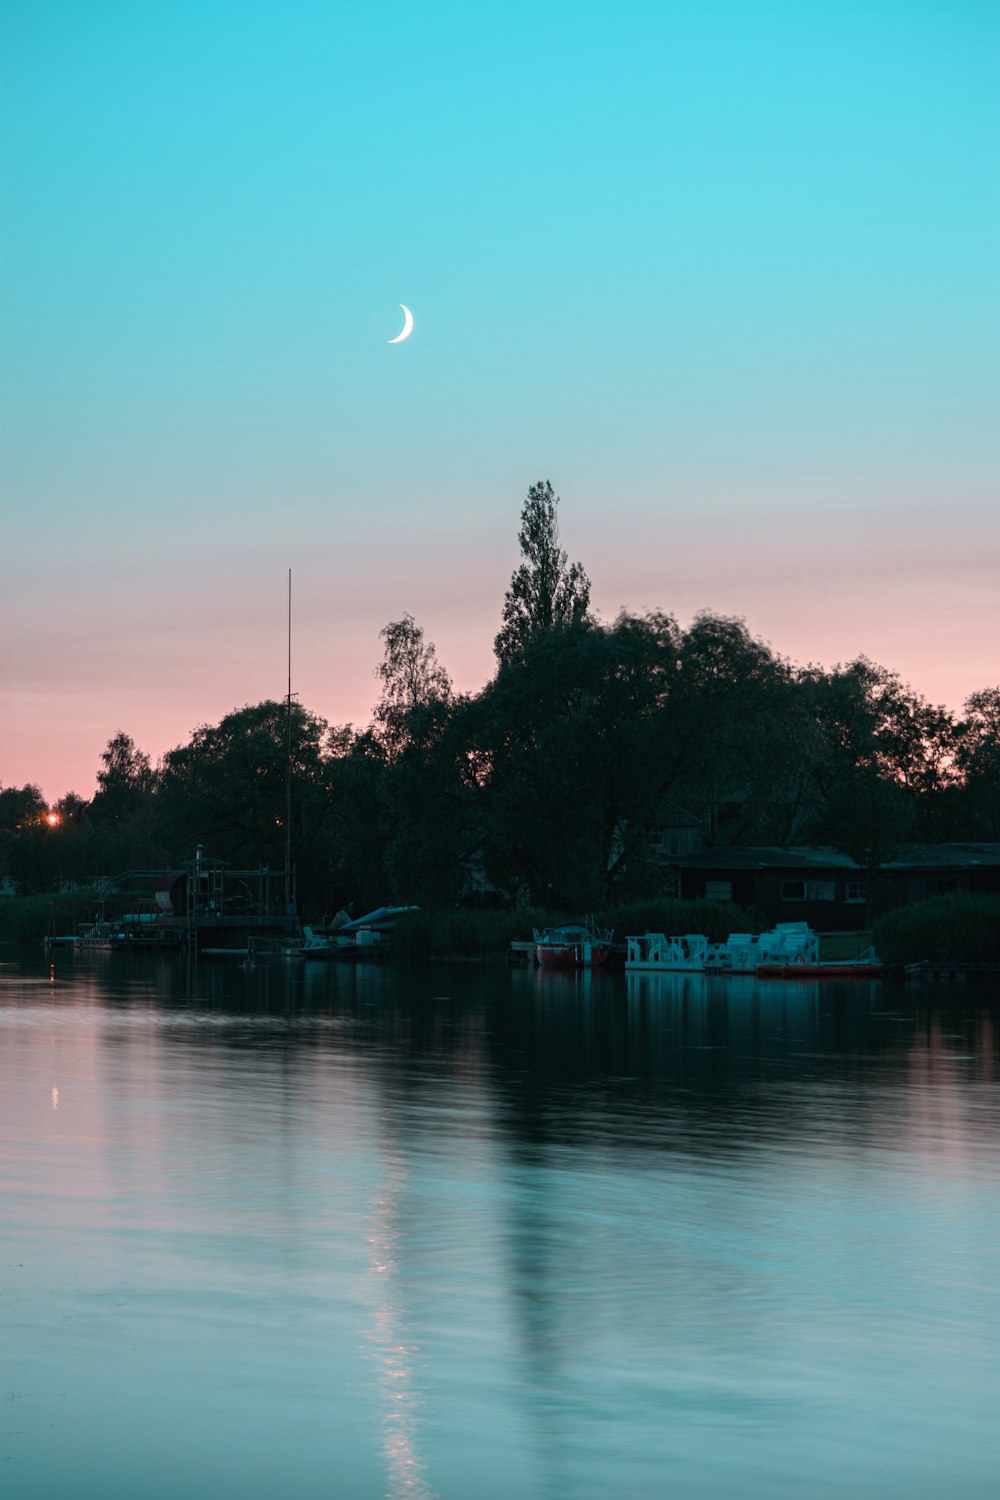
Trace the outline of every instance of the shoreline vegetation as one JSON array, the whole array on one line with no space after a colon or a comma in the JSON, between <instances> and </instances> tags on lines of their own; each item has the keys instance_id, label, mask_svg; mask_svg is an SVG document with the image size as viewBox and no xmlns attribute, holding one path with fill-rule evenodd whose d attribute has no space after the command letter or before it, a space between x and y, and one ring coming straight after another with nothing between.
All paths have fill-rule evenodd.
<instances>
[{"instance_id":1,"label":"shoreline vegetation","mask_svg":"<svg viewBox=\"0 0 1000 1500\"><path fill-rule=\"evenodd\" d=\"M970 893L950 893L893 909L875 920L870 934L880 961L892 970L920 962L951 965L1000 963L1000 896ZM512 942L529 939L533 928L547 926L579 914L531 908L497 910L454 907L414 911L401 918L385 957L394 963L417 964L440 960L499 964L509 962ZM722 942L733 931L761 932L767 925L757 912L726 903L655 899L595 909L593 916L599 926L613 929L617 941L649 931L677 934L702 933L712 942ZM77 918L82 895L7 897L0 904L0 942L38 946L48 932L52 915L58 932L70 933Z\"/></svg>"},{"instance_id":2,"label":"shoreline vegetation","mask_svg":"<svg viewBox=\"0 0 1000 1500\"><path fill-rule=\"evenodd\" d=\"M402 917L392 938L391 953L395 960L413 962L449 959L508 962L512 942L531 939L532 931L579 918L579 913L546 911L539 908L495 910L455 909L421 910ZM591 914L598 928L612 930L616 941L653 930L686 933L702 933L712 942L723 942L730 931L760 929L763 925L759 916L740 907L707 901L651 900L595 909Z\"/></svg>"},{"instance_id":3,"label":"shoreline vegetation","mask_svg":"<svg viewBox=\"0 0 1000 1500\"><path fill-rule=\"evenodd\" d=\"M880 917L874 924L873 941L880 960L890 967L923 962L935 964L1000 964L1000 895L955 892L931 897L913 904L894 908Z\"/></svg>"},{"instance_id":4,"label":"shoreline vegetation","mask_svg":"<svg viewBox=\"0 0 1000 1500\"><path fill-rule=\"evenodd\" d=\"M895 908L875 919L869 935L881 962L892 970L923 962L955 965L1000 963L1000 895L955 892ZM532 930L577 917L580 913L527 910L480 911L461 909L416 911L402 918L392 940L391 958L411 963L441 959L508 961L511 941L530 939ZM599 927L613 929L616 941L650 932L664 932L667 936L700 933L712 943L723 942L732 931L758 934L769 926L758 911L730 904L701 900L653 900L598 908L591 914ZM853 948L866 936L860 931L849 935Z\"/></svg>"},{"instance_id":5,"label":"shoreline vegetation","mask_svg":"<svg viewBox=\"0 0 1000 1500\"><path fill-rule=\"evenodd\" d=\"M94 796L66 795L50 806L36 785L0 788L0 878L15 895L0 898L0 932L39 936L47 930L48 901L84 888L114 890L122 872L180 871L196 853L239 870L295 870L295 911L314 927L324 913L418 906L427 914L399 934L399 952L473 957L499 951L537 925L590 913L619 934L702 931L715 940L755 924L735 907L669 914L679 886L670 860L698 847L712 849L828 847L852 861L871 896L870 919L880 919L892 894L879 872L907 845L1000 841L1000 685L970 695L962 717L925 701L894 672L862 657L830 669L792 664L735 618L704 611L684 627L663 609L602 620L591 610L589 576L559 545L556 492L547 480L531 486L521 513L520 561L502 603L493 677L476 693L458 693L422 629L408 613L381 630L380 694L368 726L333 725L289 696L237 708L166 753L158 765L120 728L101 754ZM948 934L889 912L883 942L918 962L939 952ZM957 941L988 950L974 903L953 909Z\"/></svg>"}]
</instances>

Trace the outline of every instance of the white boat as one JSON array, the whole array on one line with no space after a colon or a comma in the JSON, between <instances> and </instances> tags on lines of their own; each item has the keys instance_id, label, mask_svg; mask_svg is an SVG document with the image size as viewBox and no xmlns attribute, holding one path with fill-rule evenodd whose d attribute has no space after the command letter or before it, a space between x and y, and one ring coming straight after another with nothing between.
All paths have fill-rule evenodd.
<instances>
[{"instance_id":1,"label":"white boat","mask_svg":"<svg viewBox=\"0 0 1000 1500\"><path fill-rule=\"evenodd\" d=\"M703 934L672 936L648 932L642 937L627 937L626 970L638 971L704 972L710 974L755 974L762 965L816 964L819 960L819 937L803 922L779 924L773 929L757 936L747 933L731 933L724 943L711 944Z\"/></svg>"},{"instance_id":2,"label":"white boat","mask_svg":"<svg viewBox=\"0 0 1000 1500\"><path fill-rule=\"evenodd\" d=\"M656 971L701 972L705 969L705 958L710 946L706 937L700 934L668 937L661 933L648 932L641 937L627 937L626 942L626 969L637 971Z\"/></svg>"},{"instance_id":3,"label":"white boat","mask_svg":"<svg viewBox=\"0 0 1000 1500\"><path fill-rule=\"evenodd\" d=\"M419 909L415 906L387 907L382 906L360 918L341 922L326 935L318 934L309 926L303 926L303 940L299 952L306 958L346 957L380 948L392 932L400 916Z\"/></svg>"},{"instance_id":4,"label":"white boat","mask_svg":"<svg viewBox=\"0 0 1000 1500\"><path fill-rule=\"evenodd\" d=\"M568 968L598 967L608 963L614 931L599 929L591 919L580 923L564 923L545 929L534 929L533 934L536 960L540 966Z\"/></svg>"}]
</instances>

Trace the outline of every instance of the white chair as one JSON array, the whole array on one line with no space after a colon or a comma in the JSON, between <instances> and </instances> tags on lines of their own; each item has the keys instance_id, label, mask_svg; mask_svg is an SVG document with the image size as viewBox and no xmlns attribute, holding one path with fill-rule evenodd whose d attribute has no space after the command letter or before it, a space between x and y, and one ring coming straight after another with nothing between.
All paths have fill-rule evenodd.
<instances>
[{"instance_id":1,"label":"white chair","mask_svg":"<svg viewBox=\"0 0 1000 1500\"><path fill-rule=\"evenodd\" d=\"M725 965L731 972L752 973L758 960L755 939L751 933L734 933L729 935L721 950Z\"/></svg>"}]
</instances>

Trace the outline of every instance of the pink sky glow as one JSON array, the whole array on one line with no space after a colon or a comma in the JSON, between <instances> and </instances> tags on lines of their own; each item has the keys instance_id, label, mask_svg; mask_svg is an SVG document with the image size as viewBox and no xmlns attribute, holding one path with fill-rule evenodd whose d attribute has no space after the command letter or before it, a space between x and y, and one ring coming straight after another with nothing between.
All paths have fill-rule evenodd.
<instances>
[{"instance_id":1,"label":"pink sky glow","mask_svg":"<svg viewBox=\"0 0 1000 1500\"><path fill-rule=\"evenodd\" d=\"M50 802L69 791L91 795L101 750L115 731L124 729L154 759L187 739L193 729L247 703L284 695L286 667L284 570L246 555L221 583L204 562L189 565L183 589L170 579L92 574L82 603L65 604L66 581L55 576L29 631L5 645L6 708L0 740L0 777L5 786L37 782ZM619 610L668 609L685 626L701 607L744 617L751 631L794 662L833 665L862 653L895 671L925 697L958 712L970 692L999 681L1000 625L995 608L996 560L987 549L966 557L958 540L931 548L917 535L897 545L891 568L875 534L860 549L852 536L803 548L802 537L787 532L779 546L731 523L720 547L718 526L707 522L690 526L682 549L666 541L633 555L592 527L575 527L580 542L569 553L583 558L593 579L593 604L605 620ZM293 570L293 687L306 707L335 724L367 724L376 696L381 626L408 611L416 617L460 691L477 691L493 672L492 641L515 555L510 540L461 568L433 561L415 570L401 559L372 576L341 555L326 564L303 558Z\"/></svg>"}]
</instances>

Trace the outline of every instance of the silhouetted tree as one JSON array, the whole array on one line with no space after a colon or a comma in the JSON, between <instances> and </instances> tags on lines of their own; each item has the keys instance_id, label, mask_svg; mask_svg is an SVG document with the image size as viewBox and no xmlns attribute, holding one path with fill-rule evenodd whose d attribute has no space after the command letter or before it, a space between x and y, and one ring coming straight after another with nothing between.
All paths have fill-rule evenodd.
<instances>
[{"instance_id":1,"label":"silhouetted tree","mask_svg":"<svg viewBox=\"0 0 1000 1500\"><path fill-rule=\"evenodd\" d=\"M0 791L0 873L10 876L21 894L52 892L64 885L81 883L92 870L92 833L86 800L71 791L51 807L47 806L38 787L29 785Z\"/></svg>"},{"instance_id":2,"label":"silhouetted tree","mask_svg":"<svg viewBox=\"0 0 1000 1500\"><path fill-rule=\"evenodd\" d=\"M878 846L888 852L894 843L907 838L940 838L960 776L958 728L946 709L930 704L901 680L898 674L861 657L828 673L811 667L799 675L803 693L812 710L815 728L810 753L804 760L804 773L813 783L813 838L821 837L857 856L856 847L866 827L871 831L870 857ZM843 838L857 824L849 839L854 847L848 850ZM855 815L851 808L868 809Z\"/></svg>"},{"instance_id":3,"label":"silhouetted tree","mask_svg":"<svg viewBox=\"0 0 1000 1500\"><path fill-rule=\"evenodd\" d=\"M32 784L27 784L22 787L12 787L0 789L0 832L11 834L44 816L47 810L47 805L39 786Z\"/></svg>"},{"instance_id":4,"label":"silhouetted tree","mask_svg":"<svg viewBox=\"0 0 1000 1500\"><path fill-rule=\"evenodd\" d=\"M109 741L100 758L101 764L97 774L98 788L89 806L89 816L93 831L91 850L93 872L108 875L130 868L155 866L162 862L163 855L156 838L154 804L158 778L147 755L137 748L131 736L120 730Z\"/></svg>"},{"instance_id":5,"label":"silhouetted tree","mask_svg":"<svg viewBox=\"0 0 1000 1500\"><path fill-rule=\"evenodd\" d=\"M790 835L797 819L796 775L807 725L797 712L792 670L766 643L752 636L743 620L702 611L679 639L676 669L662 722L659 793L681 802L701 817L710 843L782 842Z\"/></svg>"},{"instance_id":6,"label":"silhouetted tree","mask_svg":"<svg viewBox=\"0 0 1000 1500\"><path fill-rule=\"evenodd\" d=\"M119 823L132 816L154 787L155 778L148 756L137 748L132 738L120 729L109 741L100 758L102 767L97 774L98 789L92 801L91 810L94 818L102 822Z\"/></svg>"},{"instance_id":7,"label":"silhouetted tree","mask_svg":"<svg viewBox=\"0 0 1000 1500\"><path fill-rule=\"evenodd\" d=\"M39 787L33 784L0 789L0 873L11 878L24 894L49 888L56 876L56 865L53 859L51 831L46 824L47 805Z\"/></svg>"},{"instance_id":8,"label":"silhouetted tree","mask_svg":"<svg viewBox=\"0 0 1000 1500\"><path fill-rule=\"evenodd\" d=\"M229 713L218 724L198 727L188 744L170 751L164 759L157 803L157 824L170 860L191 859L196 843L203 843L208 854L255 867L262 862L279 869L284 866L288 704L284 701L270 700ZM323 761L327 724L295 703L291 709L291 855L298 868L300 894L326 891L328 852L324 825L327 803Z\"/></svg>"},{"instance_id":9,"label":"silhouetted tree","mask_svg":"<svg viewBox=\"0 0 1000 1500\"><path fill-rule=\"evenodd\" d=\"M861 656L853 662L827 672L811 668L800 674L801 689L813 709L814 733L802 771L809 783L807 798L812 807L806 830L808 842L831 845L852 858L866 874L871 900L878 902L879 869L895 854L900 844L913 836L915 797L906 780L901 763L898 678Z\"/></svg>"},{"instance_id":10,"label":"silhouetted tree","mask_svg":"<svg viewBox=\"0 0 1000 1500\"><path fill-rule=\"evenodd\" d=\"M433 737L435 726L446 717L452 690L447 672L437 661L434 644L425 641L423 631L408 612L399 621L391 622L379 634L385 643L384 659L375 671L382 684L382 695L374 711L375 734L388 756L395 756L411 744L421 744Z\"/></svg>"},{"instance_id":11,"label":"silhouetted tree","mask_svg":"<svg viewBox=\"0 0 1000 1500\"><path fill-rule=\"evenodd\" d=\"M380 632L385 644L384 660L377 670L384 690L374 712L373 734L386 759L379 781L386 897L400 904L446 902L460 897L467 879L466 862L476 836L471 831L472 799L470 795L463 717L468 701L453 695L450 679L414 618L407 614Z\"/></svg>"},{"instance_id":12,"label":"silhouetted tree","mask_svg":"<svg viewBox=\"0 0 1000 1500\"><path fill-rule=\"evenodd\" d=\"M323 770L326 798L324 833L328 865L328 886L319 905L329 915L353 901L356 916L385 902L387 895L386 850L390 835L384 815L382 777L386 767L385 754L371 730L356 732L350 724L330 730Z\"/></svg>"},{"instance_id":13,"label":"silhouetted tree","mask_svg":"<svg viewBox=\"0 0 1000 1500\"><path fill-rule=\"evenodd\" d=\"M442 904L455 902L465 893L470 881L469 862L481 842L478 808L479 789L469 754L469 699L456 697L435 718L433 735L411 741L385 765L381 780L387 893L395 903Z\"/></svg>"},{"instance_id":14,"label":"silhouetted tree","mask_svg":"<svg viewBox=\"0 0 1000 1500\"><path fill-rule=\"evenodd\" d=\"M677 631L668 615L622 616L610 628L586 621L559 625L529 636L522 651L503 664L477 704L478 731L472 758L481 784L487 871L495 883L527 892L536 903L582 908L602 902L621 877L628 840L647 826L655 806L658 785L660 721L676 667Z\"/></svg>"},{"instance_id":15,"label":"silhouetted tree","mask_svg":"<svg viewBox=\"0 0 1000 1500\"><path fill-rule=\"evenodd\" d=\"M578 623L586 617L590 598L590 583L581 563L568 564L566 552L560 548L556 511L560 502L548 480L531 485L521 516L519 543L524 560L514 572L504 600L502 627L495 640L495 651L500 664L507 663L523 653L528 642L537 632L561 625Z\"/></svg>"},{"instance_id":16,"label":"silhouetted tree","mask_svg":"<svg viewBox=\"0 0 1000 1500\"><path fill-rule=\"evenodd\" d=\"M986 754L993 772L1000 778L1000 686L992 686L972 694L965 702L967 747L971 749L974 755Z\"/></svg>"},{"instance_id":17,"label":"silhouetted tree","mask_svg":"<svg viewBox=\"0 0 1000 1500\"><path fill-rule=\"evenodd\" d=\"M1000 685L974 692L965 702L965 718L959 728L959 741L956 758L962 778L960 802L962 836L990 840L1000 839Z\"/></svg>"}]
</instances>

